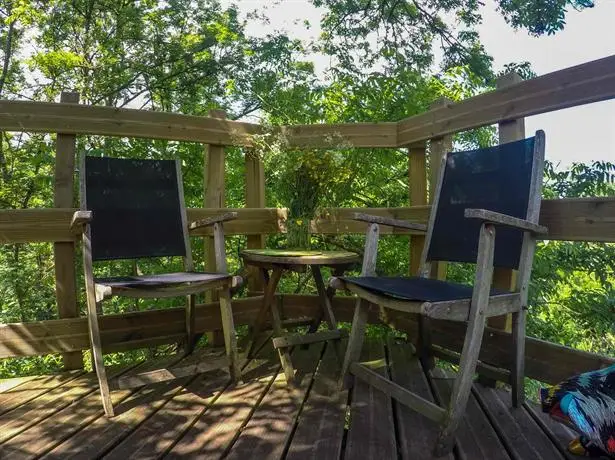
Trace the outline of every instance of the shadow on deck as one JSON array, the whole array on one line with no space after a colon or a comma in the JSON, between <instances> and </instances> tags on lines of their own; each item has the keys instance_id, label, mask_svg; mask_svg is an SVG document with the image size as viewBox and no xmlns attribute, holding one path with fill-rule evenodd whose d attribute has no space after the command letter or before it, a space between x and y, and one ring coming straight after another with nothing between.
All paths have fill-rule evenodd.
<instances>
[{"instance_id":1,"label":"shadow on deck","mask_svg":"<svg viewBox=\"0 0 615 460\"><path fill-rule=\"evenodd\" d=\"M234 386L228 385L228 375L220 370L179 381L111 393L119 415L112 419L104 418L94 375L77 371L14 382L0 393L0 459L43 458L123 459L134 458L196 458L379 459L430 459L437 427L429 420L399 405L383 394L358 382L350 392L338 392L336 385L339 366L332 347L316 343L305 349L296 348L292 355L298 374L295 387L286 385L276 354L268 342L244 369L244 383ZM453 458L472 459L553 459L572 458L564 447L573 436L572 432L549 419L530 403L518 410L510 410L510 394L475 384L467 412L459 429ZM424 373L410 346L400 342L369 341L364 347L363 358L376 370L391 377L399 384L439 402L448 398L452 385L451 376L437 369L431 377ZM129 372L133 369L122 369L114 373ZM152 363L139 365L140 370Z\"/></svg>"}]
</instances>

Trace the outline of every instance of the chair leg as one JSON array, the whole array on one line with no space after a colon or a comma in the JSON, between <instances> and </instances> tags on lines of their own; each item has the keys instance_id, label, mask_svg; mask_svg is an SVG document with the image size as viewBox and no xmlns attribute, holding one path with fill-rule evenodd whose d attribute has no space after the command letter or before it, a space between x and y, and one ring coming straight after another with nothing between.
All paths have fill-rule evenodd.
<instances>
[{"instance_id":1,"label":"chair leg","mask_svg":"<svg viewBox=\"0 0 615 460\"><path fill-rule=\"evenodd\" d=\"M418 346L418 353L421 363L426 371L432 370L435 366L435 360L431 351L431 346L432 342L431 337L431 324L430 319L422 315L419 315L418 320L419 329Z\"/></svg>"},{"instance_id":2,"label":"chair leg","mask_svg":"<svg viewBox=\"0 0 615 460\"><path fill-rule=\"evenodd\" d=\"M512 405L516 408L521 406L525 400L524 375L525 358L526 310L524 309L519 312L513 313L512 324L512 337L514 354L511 378L512 394Z\"/></svg>"},{"instance_id":3,"label":"chair leg","mask_svg":"<svg viewBox=\"0 0 615 460\"><path fill-rule=\"evenodd\" d=\"M90 339L91 343L92 361L94 369L97 375L102 403L106 417L114 417L114 411L110 395L109 385L103 360L100 333L98 321L97 310L101 304L93 302L88 302L88 322ZM92 309L91 307L92 303L94 304Z\"/></svg>"},{"instance_id":4,"label":"chair leg","mask_svg":"<svg viewBox=\"0 0 615 460\"><path fill-rule=\"evenodd\" d=\"M436 456L441 456L450 453L454 445L454 434L465 411L470 394L478 359L485 326L485 318L483 314L480 314L471 321L468 327L462 352L458 375L456 377L443 428L439 435L435 452Z\"/></svg>"},{"instance_id":5,"label":"chair leg","mask_svg":"<svg viewBox=\"0 0 615 460\"><path fill-rule=\"evenodd\" d=\"M495 230L491 224L483 224L480 232L476 274L467 329L462 350L458 374L454 384L453 390L442 430L439 434L434 453L438 456L442 456L452 451L454 444L454 434L465 411L470 394L484 332L486 320L485 313L488 307L493 271L493 265Z\"/></svg>"},{"instance_id":6,"label":"chair leg","mask_svg":"<svg viewBox=\"0 0 615 460\"><path fill-rule=\"evenodd\" d=\"M368 309L369 303L363 299L357 299L351 329L351 331L342 368L339 384L340 388L347 388L351 385L349 371L351 365L359 360L365 333L365 329L368 317Z\"/></svg>"},{"instance_id":7,"label":"chair leg","mask_svg":"<svg viewBox=\"0 0 615 460\"><path fill-rule=\"evenodd\" d=\"M186 299L187 302L186 307L186 343L184 349L184 353L187 357L193 350L196 344L195 341L195 325L196 295L189 295Z\"/></svg>"},{"instance_id":8,"label":"chair leg","mask_svg":"<svg viewBox=\"0 0 615 460\"><path fill-rule=\"evenodd\" d=\"M226 353L229 360L229 369L231 378L235 383L239 381L241 377L241 373L237 349L237 341L235 329L231 301L229 289L222 289L219 294L219 298L222 322Z\"/></svg>"}]
</instances>

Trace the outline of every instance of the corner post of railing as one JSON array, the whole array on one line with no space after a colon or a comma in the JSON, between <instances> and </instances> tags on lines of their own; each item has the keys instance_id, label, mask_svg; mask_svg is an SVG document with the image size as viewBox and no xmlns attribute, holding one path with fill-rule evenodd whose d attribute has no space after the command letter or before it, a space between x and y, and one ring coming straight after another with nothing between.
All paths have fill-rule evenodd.
<instances>
[{"instance_id":1,"label":"corner post of railing","mask_svg":"<svg viewBox=\"0 0 615 460\"><path fill-rule=\"evenodd\" d=\"M499 122L498 126L499 136L499 143L502 144L526 138L525 137L525 118L518 118L520 119L508 120ZM516 275L516 271L511 269L496 267L493 274L493 286L502 289L510 291L515 289ZM512 330L512 317L510 314L488 319L488 325L495 328L505 330L509 332ZM512 72L499 77L496 84L498 89L513 85L519 83L523 80L517 73Z\"/></svg>"},{"instance_id":2,"label":"corner post of railing","mask_svg":"<svg viewBox=\"0 0 615 460\"><path fill-rule=\"evenodd\" d=\"M246 170L245 181L245 196L247 208L265 208L265 184L264 167L262 159L255 150L246 149L245 158L245 166ZM258 272L258 268L250 267L250 274L248 282L248 293L262 292L264 288L262 279ZM247 248L252 249L263 248L265 243L265 234L247 235Z\"/></svg>"},{"instance_id":3,"label":"corner post of railing","mask_svg":"<svg viewBox=\"0 0 615 460\"><path fill-rule=\"evenodd\" d=\"M75 242L55 242L54 247L54 258L56 297L60 319L67 318L79 318L79 309L77 298L75 262ZM74 181L76 146L76 134L57 133L56 144L56 152L54 182L54 208L73 208L76 202ZM63 361L65 369L83 369L83 357L81 351L62 353ZM60 102L65 103L79 103L79 92L62 92Z\"/></svg>"},{"instance_id":4,"label":"corner post of railing","mask_svg":"<svg viewBox=\"0 0 615 460\"><path fill-rule=\"evenodd\" d=\"M442 157L452 150L452 135L446 135L430 139L429 146L429 203L433 203L437 185L437 181L439 176ZM431 265L431 277L442 280L446 278L447 267L445 262L433 262ZM436 110L453 103L453 101L445 97L442 97L433 102L431 106L431 110Z\"/></svg>"},{"instance_id":5,"label":"corner post of railing","mask_svg":"<svg viewBox=\"0 0 615 460\"><path fill-rule=\"evenodd\" d=\"M426 205L428 203L427 198L427 179L426 156L426 143L422 142L408 146L408 164L409 174L408 178L409 182L409 202L410 206ZM421 256L425 241L425 235L411 235L409 245L409 274L416 277L419 273Z\"/></svg>"},{"instance_id":6,"label":"corner post of railing","mask_svg":"<svg viewBox=\"0 0 615 460\"><path fill-rule=\"evenodd\" d=\"M225 208L225 148L223 145L207 144L205 148L204 175L204 208ZM205 239L205 267L206 271L215 271L216 267L214 243L213 237L206 236ZM207 332L208 342L215 346L222 346L224 343L222 330ZM226 119L226 111L215 109L209 111L209 116L213 118ZM218 300L217 292L209 291L206 294L206 302L214 302Z\"/></svg>"}]
</instances>

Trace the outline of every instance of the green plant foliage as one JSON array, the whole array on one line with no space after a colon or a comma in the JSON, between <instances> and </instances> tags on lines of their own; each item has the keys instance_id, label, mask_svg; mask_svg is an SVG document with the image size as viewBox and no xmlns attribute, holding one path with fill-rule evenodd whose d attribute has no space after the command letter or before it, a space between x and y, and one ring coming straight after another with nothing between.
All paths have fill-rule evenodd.
<instances>
[{"instance_id":1,"label":"green plant foliage","mask_svg":"<svg viewBox=\"0 0 615 460\"><path fill-rule=\"evenodd\" d=\"M362 235L308 235L308 220L326 213L328 207L387 207L408 205L408 161L405 149L355 149L331 135L328 149L290 149L275 126L293 124L395 121L426 111L440 96L458 101L492 89L497 72L476 31L485 6L474 0L454 0L427 2L386 0L368 1L311 0L323 8L322 35L311 44L277 31L255 38L246 32L248 25L266 20L263 10L242 18L236 6L223 6L216 0L129 1L103 0L0 0L0 98L58 102L62 90L79 91L81 103L205 115L212 109L225 109L228 119L252 118L271 128L251 150L233 147L226 150L226 204L230 207L244 207L245 155L260 155L266 168L266 206L290 208L291 221L303 234L304 244L317 250L340 249L363 253ZM613 351L613 244L547 242L539 246L532 285L530 332L542 338L597 351ZM57 319L52 244L0 245L0 323ZM53 188L55 135L0 132L0 209L53 207ZM181 158L187 207L202 207L204 183L204 146L194 143L78 136L77 153L139 158ZM544 197L613 196L613 164L578 164L563 172L548 165ZM535 34L551 34L563 27L566 8L590 7L591 3L579 0L545 2L497 0L502 14L512 25ZM383 274L408 273L408 237L386 237L381 240L377 272ZM115 261L96 265L99 276L180 270L181 260L165 258L137 262ZM60 370L59 355L0 361L0 378ZM140 301L114 299L105 303L105 314L183 305L183 298ZM455 148L471 148L496 143L496 129L490 127L455 135ZM168 347L105 356L108 364L132 362L173 351ZM313 281L304 273L283 278L280 289L285 292L315 292ZM242 270L239 254L247 238L240 236L226 239L230 271ZM323 53L330 63L323 76L316 74L310 52ZM471 266L451 266L449 276L460 281L472 280ZM192 239L196 267L203 267L204 246L201 238ZM510 63L504 70L516 70L526 79L534 75L528 63ZM287 235L270 235L267 243L270 248L288 247ZM84 306L82 270L79 253L76 258L80 306ZM372 328L370 334L397 334L381 328Z\"/></svg>"}]
</instances>

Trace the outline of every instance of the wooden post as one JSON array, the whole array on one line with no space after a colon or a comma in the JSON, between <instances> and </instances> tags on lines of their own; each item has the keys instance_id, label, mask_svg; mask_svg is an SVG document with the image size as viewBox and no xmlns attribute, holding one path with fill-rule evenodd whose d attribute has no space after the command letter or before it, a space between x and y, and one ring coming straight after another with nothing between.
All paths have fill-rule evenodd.
<instances>
[{"instance_id":1,"label":"wooden post","mask_svg":"<svg viewBox=\"0 0 615 460\"><path fill-rule=\"evenodd\" d=\"M525 139L525 122L523 117L522 119L511 120L499 123L499 144ZM500 289L511 290L515 289L516 277L516 271L499 267L494 268L493 282L493 286ZM505 330L509 332L512 330L512 314L489 318L488 325L495 328ZM522 78L517 74L513 72L499 78L496 85L498 89L521 82Z\"/></svg>"},{"instance_id":2,"label":"wooden post","mask_svg":"<svg viewBox=\"0 0 615 460\"><path fill-rule=\"evenodd\" d=\"M59 242L54 244L56 295L59 313L59 318L76 318L80 315L77 297L75 263L75 242ZM71 208L75 207L74 198L74 180L76 145L76 136L72 134L64 134L58 133L56 141L56 153L54 183L54 207L61 208ZM63 360L65 369L83 369L83 357L81 352L63 353ZM62 92L60 101L64 103L79 103L79 92Z\"/></svg>"},{"instance_id":3,"label":"wooden post","mask_svg":"<svg viewBox=\"0 0 615 460\"><path fill-rule=\"evenodd\" d=\"M410 206L427 205L427 183L426 160L426 143L414 144L408 148L409 178L409 198ZM410 237L409 274L412 276L418 276L420 267L421 255L424 245L425 237L420 235L414 235Z\"/></svg>"},{"instance_id":4,"label":"wooden post","mask_svg":"<svg viewBox=\"0 0 615 460\"><path fill-rule=\"evenodd\" d=\"M255 152L246 151L245 160L246 173L245 180L246 207L251 208L265 208L265 183L264 168L262 160L257 156ZM262 292L264 288L260 273L257 267L248 267L249 275L248 289L249 293ZM263 248L265 243L265 235L262 234L258 235L247 235L247 248L252 249Z\"/></svg>"},{"instance_id":5,"label":"wooden post","mask_svg":"<svg viewBox=\"0 0 615 460\"><path fill-rule=\"evenodd\" d=\"M439 175L441 160L443 156L452 150L452 135L434 138L430 140L430 165L429 202L432 203L433 201ZM434 262L431 266L431 278L442 280L446 280L446 262ZM432 109L440 108L453 102L449 99L444 97L435 101L431 106Z\"/></svg>"},{"instance_id":6,"label":"wooden post","mask_svg":"<svg viewBox=\"0 0 615 460\"><path fill-rule=\"evenodd\" d=\"M224 146L207 144L205 154L204 177L204 208L225 208L225 157ZM214 241L214 237L205 237L205 271L216 271L216 262ZM222 346L224 343L222 330L207 333L209 343L214 346ZM209 116L215 118L226 119L226 113L222 110L210 110ZM206 302L213 302L218 300L218 293L213 291L206 291Z\"/></svg>"}]
</instances>

